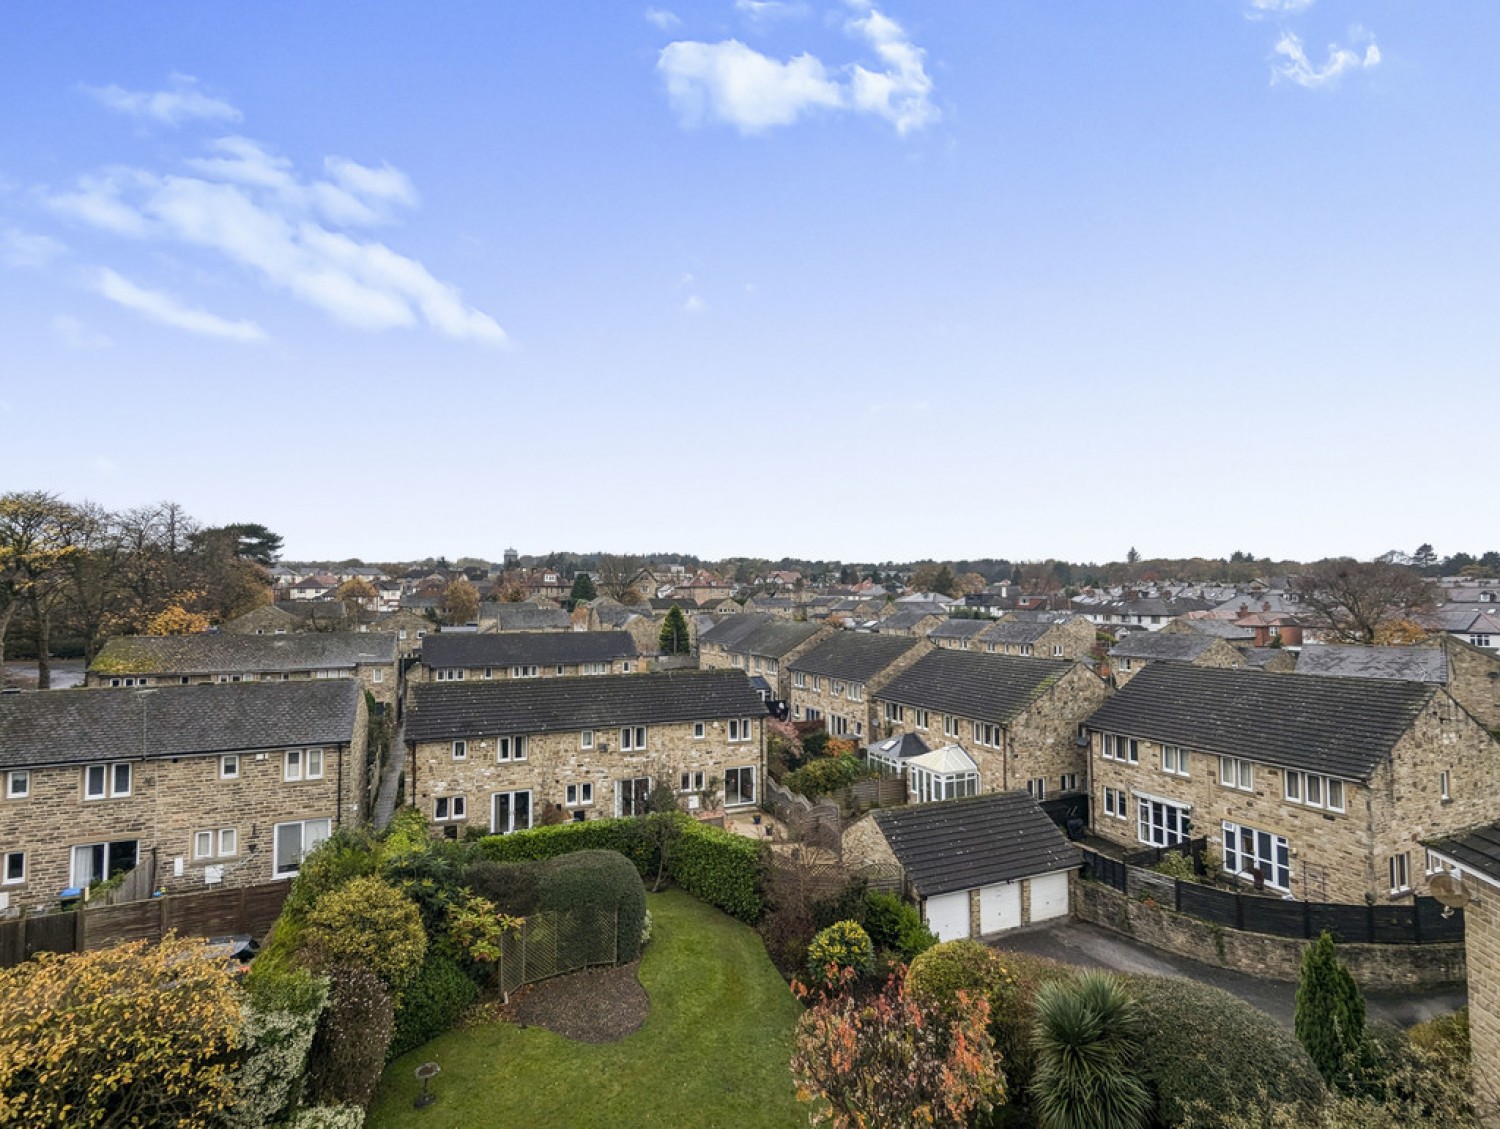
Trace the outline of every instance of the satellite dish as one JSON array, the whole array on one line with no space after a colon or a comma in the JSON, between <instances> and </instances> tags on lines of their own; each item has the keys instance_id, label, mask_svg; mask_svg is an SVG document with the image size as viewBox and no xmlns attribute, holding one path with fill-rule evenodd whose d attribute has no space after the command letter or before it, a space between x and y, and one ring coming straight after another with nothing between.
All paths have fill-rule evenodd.
<instances>
[{"instance_id":1,"label":"satellite dish","mask_svg":"<svg viewBox=\"0 0 1500 1129\"><path fill-rule=\"evenodd\" d=\"M1429 880L1429 890L1432 896L1448 910L1461 909L1470 902L1471 896L1463 884L1462 878L1446 872L1433 875Z\"/></svg>"}]
</instances>

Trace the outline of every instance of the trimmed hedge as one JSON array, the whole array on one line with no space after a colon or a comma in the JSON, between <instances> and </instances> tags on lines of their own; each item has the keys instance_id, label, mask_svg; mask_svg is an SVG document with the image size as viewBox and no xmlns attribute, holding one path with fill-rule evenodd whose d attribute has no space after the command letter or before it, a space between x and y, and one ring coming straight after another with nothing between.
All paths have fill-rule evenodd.
<instances>
[{"instance_id":1,"label":"trimmed hedge","mask_svg":"<svg viewBox=\"0 0 1500 1129\"><path fill-rule=\"evenodd\" d=\"M646 839L639 820L631 819L599 819L545 826L498 836L486 836L476 845L481 858L497 862L539 861L586 850L612 850L624 855L642 875L654 873L657 866L657 853L654 845Z\"/></svg>"},{"instance_id":2,"label":"trimmed hedge","mask_svg":"<svg viewBox=\"0 0 1500 1129\"><path fill-rule=\"evenodd\" d=\"M571 965L593 964L609 958L599 942L613 934L615 941L613 960L618 965L639 959L646 909L645 890L639 873L617 852L606 850L588 850L539 862L538 909L569 913L583 926L567 938L558 938L559 961Z\"/></svg>"},{"instance_id":3,"label":"trimmed hedge","mask_svg":"<svg viewBox=\"0 0 1500 1129\"><path fill-rule=\"evenodd\" d=\"M479 989L454 960L440 953L430 952L415 981L407 990L395 1018L394 1034L386 1057L391 1060L422 1045L453 1027L465 1010L478 995Z\"/></svg>"}]
</instances>

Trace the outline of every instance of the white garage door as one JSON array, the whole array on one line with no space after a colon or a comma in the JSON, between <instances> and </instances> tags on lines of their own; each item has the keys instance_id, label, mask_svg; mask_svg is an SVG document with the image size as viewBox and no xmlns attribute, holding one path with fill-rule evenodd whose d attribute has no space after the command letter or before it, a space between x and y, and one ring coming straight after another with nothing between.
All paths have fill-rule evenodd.
<instances>
[{"instance_id":1,"label":"white garage door","mask_svg":"<svg viewBox=\"0 0 1500 1129\"><path fill-rule=\"evenodd\" d=\"M1030 880L1031 918L1033 922L1068 916L1069 911L1068 876L1066 872L1035 877Z\"/></svg>"},{"instance_id":2,"label":"white garage door","mask_svg":"<svg viewBox=\"0 0 1500 1129\"><path fill-rule=\"evenodd\" d=\"M982 888L980 892L980 913L981 933L985 935L1021 926L1021 891L1019 882L994 885Z\"/></svg>"},{"instance_id":3,"label":"white garage door","mask_svg":"<svg viewBox=\"0 0 1500 1129\"><path fill-rule=\"evenodd\" d=\"M928 926L941 941L945 941L968 938L970 934L969 907L968 891L926 898L925 906Z\"/></svg>"}]
</instances>

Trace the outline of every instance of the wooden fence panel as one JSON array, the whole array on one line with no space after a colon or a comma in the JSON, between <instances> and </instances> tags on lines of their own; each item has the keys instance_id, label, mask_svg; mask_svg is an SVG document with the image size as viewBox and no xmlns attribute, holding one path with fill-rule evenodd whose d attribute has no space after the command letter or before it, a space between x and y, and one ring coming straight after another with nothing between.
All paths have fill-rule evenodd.
<instances>
[{"instance_id":1,"label":"wooden fence panel","mask_svg":"<svg viewBox=\"0 0 1500 1129\"><path fill-rule=\"evenodd\" d=\"M70 953L76 950L76 936L77 924L74 913L59 913L25 918L25 937L23 958L28 958L38 952Z\"/></svg>"},{"instance_id":2,"label":"wooden fence panel","mask_svg":"<svg viewBox=\"0 0 1500 1129\"><path fill-rule=\"evenodd\" d=\"M1291 938L1304 938L1307 932L1307 923L1305 903L1253 896L1237 895L1241 900L1241 920L1243 930Z\"/></svg>"},{"instance_id":3,"label":"wooden fence panel","mask_svg":"<svg viewBox=\"0 0 1500 1129\"><path fill-rule=\"evenodd\" d=\"M1343 943L1368 943L1371 939L1368 907L1361 905L1342 905L1326 903L1309 903L1307 911L1310 936L1317 937L1324 931L1329 932L1336 941Z\"/></svg>"},{"instance_id":4,"label":"wooden fence panel","mask_svg":"<svg viewBox=\"0 0 1500 1129\"><path fill-rule=\"evenodd\" d=\"M84 915L84 946L91 951L123 943L142 940L154 942L161 938L161 907L159 899L112 906L99 907L78 911Z\"/></svg>"},{"instance_id":5,"label":"wooden fence panel","mask_svg":"<svg viewBox=\"0 0 1500 1129\"><path fill-rule=\"evenodd\" d=\"M1228 928L1238 928L1237 894L1193 883L1180 883L1177 894L1179 911Z\"/></svg>"},{"instance_id":6,"label":"wooden fence panel","mask_svg":"<svg viewBox=\"0 0 1500 1129\"><path fill-rule=\"evenodd\" d=\"M19 919L0 922L0 968L6 968L22 962L25 958L25 922Z\"/></svg>"}]
</instances>

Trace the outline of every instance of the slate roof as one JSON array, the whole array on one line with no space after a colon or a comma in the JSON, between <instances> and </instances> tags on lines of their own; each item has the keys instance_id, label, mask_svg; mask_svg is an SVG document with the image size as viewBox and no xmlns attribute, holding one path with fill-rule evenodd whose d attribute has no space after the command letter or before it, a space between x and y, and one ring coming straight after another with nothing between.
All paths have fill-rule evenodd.
<instances>
[{"instance_id":1,"label":"slate roof","mask_svg":"<svg viewBox=\"0 0 1500 1129\"><path fill-rule=\"evenodd\" d=\"M620 627L634 619L643 618L637 606L625 606L612 603L598 605L593 609L599 622L612 627Z\"/></svg>"},{"instance_id":2,"label":"slate roof","mask_svg":"<svg viewBox=\"0 0 1500 1129\"><path fill-rule=\"evenodd\" d=\"M177 686L149 689L83 689L0 696L0 768L35 767L148 757L235 752L351 742L361 693L357 681L341 680Z\"/></svg>"},{"instance_id":3,"label":"slate roof","mask_svg":"<svg viewBox=\"0 0 1500 1129\"><path fill-rule=\"evenodd\" d=\"M214 633L168 636L121 636L108 641L90 665L89 672L98 675L174 673L179 674L201 674L300 671L351 668L361 664L395 663L397 638L395 634L350 632L334 633L317 632L281 635Z\"/></svg>"},{"instance_id":4,"label":"slate roof","mask_svg":"<svg viewBox=\"0 0 1500 1129\"><path fill-rule=\"evenodd\" d=\"M1071 661L1005 656L941 649L925 655L873 696L882 701L890 701L1004 724L1017 715L1074 667Z\"/></svg>"},{"instance_id":5,"label":"slate roof","mask_svg":"<svg viewBox=\"0 0 1500 1129\"><path fill-rule=\"evenodd\" d=\"M979 634L992 625L992 621L984 619L949 619L934 627L928 634L929 639L941 639L968 640Z\"/></svg>"},{"instance_id":6,"label":"slate roof","mask_svg":"<svg viewBox=\"0 0 1500 1129\"><path fill-rule=\"evenodd\" d=\"M896 735L871 744L870 751L879 753L885 759L904 760L920 756L932 750L918 734L908 732Z\"/></svg>"},{"instance_id":7,"label":"slate roof","mask_svg":"<svg viewBox=\"0 0 1500 1129\"><path fill-rule=\"evenodd\" d=\"M1148 666L1087 720L1087 728L1175 744L1209 753L1247 757L1254 761L1331 775L1350 780L1366 780L1410 727L1438 690L1429 684L1215 669L1168 663Z\"/></svg>"},{"instance_id":8,"label":"slate roof","mask_svg":"<svg viewBox=\"0 0 1500 1129\"><path fill-rule=\"evenodd\" d=\"M980 637L979 642L987 644L1031 644L1056 626L1053 622L1002 620L994 623Z\"/></svg>"},{"instance_id":9,"label":"slate roof","mask_svg":"<svg viewBox=\"0 0 1500 1129\"><path fill-rule=\"evenodd\" d=\"M626 632L568 632L522 632L487 634L458 634L444 633L425 636L422 643L422 661L427 667L440 668L503 666L518 664L552 665L605 662L638 656L634 639Z\"/></svg>"},{"instance_id":10,"label":"slate roof","mask_svg":"<svg viewBox=\"0 0 1500 1129\"><path fill-rule=\"evenodd\" d=\"M1247 626L1241 626L1230 620L1214 618L1193 618L1183 617L1173 622L1191 629L1194 633L1222 638L1228 641L1246 641L1254 638L1254 630ZM1178 632L1163 632L1163 634L1171 634L1184 633L1179 630Z\"/></svg>"},{"instance_id":11,"label":"slate roof","mask_svg":"<svg viewBox=\"0 0 1500 1129\"><path fill-rule=\"evenodd\" d=\"M480 607L479 619L495 621L501 631L532 631L550 629L568 630L572 623L568 612L560 608L542 608L530 603L483 602Z\"/></svg>"},{"instance_id":12,"label":"slate roof","mask_svg":"<svg viewBox=\"0 0 1500 1129\"><path fill-rule=\"evenodd\" d=\"M1109 656L1163 662L1190 663L1201 655L1214 643L1214 636L1199 634L1184 634L1157 632L1138 632L1124 638L1109 650Z\"/></svg>"},{"instance_id":13,"label":"slate roof","mask_svg":"<svg viewBox=\"0 0 1500 1129\"><path fill-rule=\"evenodd\" d=\"M745 673L737 670L695 671L688 670L648 674L452 683L423 683L412 686L404 734L409 741L441 740L491 734L561 732L629 725L647 725L765 715L766 705L750 686Z\"/></svg>"},{"instance_id":14,"label":"slate roof","mask_svg":"<svg viewBox=\"0 0 1500 1129\"><path fill-rule=\"evenodd\" d=\"M1477 874L1500 886L1500 822L1472 830L1466 833L1426 844L1433 850L1459 864L1464 871Z\"/></svg>"},{"instance_id":15,"label":"slate roof","mask_svg":"<svg viewBox=\"0 0 1500 1129\"><path fill-rule=\"evenodd\" d=\"M890 633L909 630L934 615L942 615L941 611L934 612L923 605L912 608L901 608L884 617L874 620L872 626L877 631Z\"/></svg>"},{"instance_id":16,"label":"slate roof","mask_svg":"<svg viewBox=\"0 0 1500 1129\"><path fill-rule=\"evenodd\" d=\"M778 659L813 636L822 628L816 623L798 623L764 613L742 613L730 616L699 636L699 643L717 645L728 651Z\"/></svg>"},{"instance_id":17,"label":"slate roof","mask_svg":"<svg viewBox=\"0 0 1500 1129\"><path fill-rule=\"evenodd\" d=\"M873 818L914 887L923 898L1070 869L1080 865L1081 855L1026 792L1009 792L875 811Z\"/></svg>"},{"instance_id":18,"label":"slate roof","mask_svg":"<svg viewBox=\"0 0 1500 1129\"><path fill-rule=\"evenodd\" d=\"M914 647L926 646L925 641L903 636L860 633L840 630L790 663L789 669L854 682L866 682L902 657Z\"/></svg>"},{"instance_id":19,"label":"slate roof","mask_svg":"<svg viewBox=\"0 0 1500 1129\"><path fill-rule=\"evenodd\" d=\"M1284 648L1261 647L1240 647L1236 648L1244 658L1247 668L1258 669L1263 668L1280 657L1294 654Z\"/></svg>"},{"instance_id":20,"label":"slate roof","mask_svg":"<svg viewBox=\"0 0 1500 1129\"><path fill-rule=\"evenodd\" d=\"M1369 678L1447 684L1449 677L1447 653L1439 647L1333 645L1307 645L1300 652L1296 673L1348 678Z\"/></svg>"}]
</instances>

